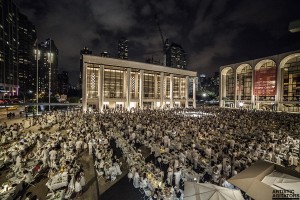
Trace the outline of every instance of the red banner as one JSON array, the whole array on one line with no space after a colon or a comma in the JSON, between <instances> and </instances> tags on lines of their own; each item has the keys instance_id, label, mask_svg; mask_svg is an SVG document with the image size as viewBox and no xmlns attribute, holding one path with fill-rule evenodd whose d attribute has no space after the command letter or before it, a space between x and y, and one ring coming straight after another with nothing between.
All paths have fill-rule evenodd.
<instances>
[{"instance_id":1,"label":"red banner","mask_svg":"<svg viewBox=\"0 0 300 200\"><path fill-rule=\"evenodd\" d=\"M254 95L257 96L275 96L276 94L276 71L276 67L271 67L273 68L264 68L257 70L255 70L254 90Z\"/></svg>"}]
</instances>

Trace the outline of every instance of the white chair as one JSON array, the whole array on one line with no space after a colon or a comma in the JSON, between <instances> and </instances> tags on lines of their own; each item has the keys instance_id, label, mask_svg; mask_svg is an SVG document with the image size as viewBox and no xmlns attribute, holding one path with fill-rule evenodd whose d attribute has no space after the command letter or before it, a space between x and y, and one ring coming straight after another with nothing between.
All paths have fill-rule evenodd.
<instances>
[{"instance_id":1,"label":"white chair","mask_svg":"<svg viewBox=\"0 0 300 200\"><path fill-rule=\"evenodd\" d=\"M144 187L144 195L143 199L146 200L152 200L152 194L151 190L145 189Z\"/></svg>"},{"instance_id":2,"label":"white chair","mask_svg":"<svg viewBox=\"0 0 300 200\"><path fill-rule=\"evenodd\" d=\"M139 183L139 191L142 195L144 193L144 189L146 186L145 187L141 181Z\"/></svg>"}]
</instances>

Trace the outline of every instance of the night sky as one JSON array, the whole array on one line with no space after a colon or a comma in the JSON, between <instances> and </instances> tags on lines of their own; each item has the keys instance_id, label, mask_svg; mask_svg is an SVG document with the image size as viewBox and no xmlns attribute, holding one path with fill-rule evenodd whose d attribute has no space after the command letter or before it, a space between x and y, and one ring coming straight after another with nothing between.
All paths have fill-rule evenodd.
<instances>
[{"instance_id":1,"label":"night sky","mask_svg":"<svg viewBox=\"0 0 300 200\"><path fill-rule=\"evenodd\" d=\"M15 2L23 13L33 22L37 29L39 41L43 41L47 38L52 38L59 50L59 68L66 70L70 73L71 82L75 84L78 79L79 69L79 59L80 49L86 46L92 50L94 55L98 55L104 51L108 51L114 58L117 54L117 41L124 35L129 41L129 60L142 61L154 55L155 60L162 59L162 43L155 19L155 14L159 20L164 36L172 41L181 45L188 54L188 69L194 70L209 75L218 70L220 66L224 65L300 49L300 33L289 33L288 26L290 21L300 19L300 0L173 0L61 0L57 1L49 0L16 0Z\"/></svg>"}]
</instances>

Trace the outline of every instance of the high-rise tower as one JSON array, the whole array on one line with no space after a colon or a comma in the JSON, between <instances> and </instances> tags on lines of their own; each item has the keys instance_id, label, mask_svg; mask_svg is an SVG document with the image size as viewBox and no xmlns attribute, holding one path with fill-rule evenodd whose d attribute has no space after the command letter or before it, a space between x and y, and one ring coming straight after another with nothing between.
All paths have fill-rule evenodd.
<instances>
[{"instance_id":1,"label":"high-rise tower","mask_svg":"<svg viewBox=\"0 0 300 200\"><path fill-rule=\"evenodd\" d=\"M118 42L118 57L119 59L123 59L128 60L128 40L124 37L122 37Z\"/></svg>"}]
</instances>

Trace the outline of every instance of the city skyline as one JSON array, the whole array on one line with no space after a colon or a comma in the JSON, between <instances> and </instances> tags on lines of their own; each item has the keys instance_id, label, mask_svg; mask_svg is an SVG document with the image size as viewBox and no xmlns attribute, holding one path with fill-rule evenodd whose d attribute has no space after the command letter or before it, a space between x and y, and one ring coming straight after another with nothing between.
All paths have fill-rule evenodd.
<instances>
[{"instance_id":1,"label":"city skyline","mask_svg":"<svg viewBox=\"0 0 300 200\"><path fill-rule=\"evenodd\" d=\"M211 75L218 70L220 66L245 60L263 57L279 53L300 49L300 33L288 33L289 22L300 18L300 14L296 11L300 5L300 1L292 0L288 2L268 0L262 2L225 0L209 1L154 1L150 4L146 1L133 2L129 1L116 1L98 2L93 0L85 1L74 0L71 5L67 0L54 4L50 1L17 0L16 3L20 9L36 26L38 38L42 40L49 37L56 41L57 46L60 51L59 67L68 71L71 77L79 72L78 53L84 46L89 47L95 55L100 55L100 52L107 51L111 53L113 58L117 53L116 46L120 37L125 36L129 42L129 59L143 62L152 55L163 58L161 37L156 24L155 15L159 21L164 36L181 45L187 53L188 61L188 69ZM75 85L78 79L71 79L71 83Z\"/></svg>"}]
</instances>

